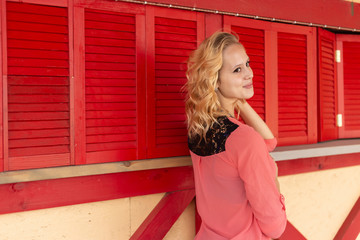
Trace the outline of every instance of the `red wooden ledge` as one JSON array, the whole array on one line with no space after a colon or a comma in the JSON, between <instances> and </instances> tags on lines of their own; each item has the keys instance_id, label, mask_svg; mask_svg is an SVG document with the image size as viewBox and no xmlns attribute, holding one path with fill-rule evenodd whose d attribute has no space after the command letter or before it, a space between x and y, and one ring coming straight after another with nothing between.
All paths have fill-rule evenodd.
<instances>
[{"instance_id":1,"label":"red wooden ledge","mask_svg":"<svg viewBox=\"0 0 360 240\"><path fill-rule=\"evenodd\" d=\"M358 165L360 164L359 160L360 156L360 153L353 153L349 154L333 155L327 156L307 158L288 160L277 161L278 168L279 170L278 175L283 176L295 174L311 172L315 171L332 169L345 167Z\"/></svg>"},{"instance_id":2,"label":"red wooden ledge","mask_svg":"<svg viewBox=\"0 0 360 240\"><path fill-rule=\"evenodd\" d=\"M147 239L157 240L157 239L161 240L166 234L195 196L195 192L194 188L189 190L179 191L177 192L167 193L148 216L129 240L149 240Z\"/></svg>"}]
</instances>

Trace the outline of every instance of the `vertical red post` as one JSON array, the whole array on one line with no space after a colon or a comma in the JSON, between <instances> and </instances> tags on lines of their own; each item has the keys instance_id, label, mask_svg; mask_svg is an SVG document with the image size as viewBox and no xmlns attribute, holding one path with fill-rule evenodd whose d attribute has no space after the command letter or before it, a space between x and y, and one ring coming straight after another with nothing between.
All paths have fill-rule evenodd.
<instances>
[{"instance_id":1,"label":"vertical red post","mask_svg":"<svg viewBox=\"0 0 360 240\"><path fill-rule=\"evenodd\" d=\"M75 126L74 131L75 140L74 138L74 149L75 153L74 156L75 160L72 164L78 165L86 163L86 148L85 125L85 60L85 56L84 17L84 7L78 7L75 1L73 8L73 22L74 26L73 29L74 33L73 37L74 43L73 60L74 68L74 79L73 96L74 124Z\"/></svg>"},{"instance_id":2,"label":"vertical red post","mask_svg":"<svg viewBox=\"0 0 360 240\"><path fill-rule=\"evenodd\" d=\"M316 28L312 27L307 33L307 72L308 80L307 78L308 88L307 96L308 98L308 107L307 111L308 121L308 138L307 143L309 144L317 142L317 112L318 110L317 103L317 53Z\"/></svg>"},{"instance_id":3,"label":"vertical red post","mask_svg":"<svg viewBox=\"0 0 360 240\"><path fill-rule=\"evenodd\" d=\"M70 164L73 165L75 164L75 125L75 120L74 116L75 112L74 105L75 105L74 98L75 78L74 80L74 44L73 46L74 38L74 14L73 1L69 0L68 5L68 29L69 43L68 41L69 47L69 93L70 121Z\"/></svg>"},{"instance_id":4,"label":"vertical red post","mask_svg":"<svg viewBox=\"0 0 360 240\"><path fill-rule=\"evenodd\" d=\"M1 49L2 49L0 58L2 59L1 73L2 85L1 97L2 101L2 108L0 111L2 113L2 117L0 121L0 127L2 124L2 138L1 145L0 149L1 153L0 171L4 171L8 170L8 164L9 166L8 159L8 118L7 111L8 107L7 94L7 39L6 16L6 0L0 0L0 7L1 15L0 13L1 19L0 18L1 26Z\"/></svg>"},{"instance_id":5,"label":"vertical red post","mask_svg":"<svg viewBox=\"0 0 360 240\"><path fill-rule=\"evenodd\" d=\"M146 83L147 79L146 68L146 56L147 58L146 49L146 43L145 30L149 25L145 18L145 14L141 13L136 15L136 85L137 87L136 92L136 107L137 111L136 115L137 121L137 159L146 159L146 140L147 136L146 117L146 101L147 103L146 92L147 85Z\"/></svg>"}]
</instances>

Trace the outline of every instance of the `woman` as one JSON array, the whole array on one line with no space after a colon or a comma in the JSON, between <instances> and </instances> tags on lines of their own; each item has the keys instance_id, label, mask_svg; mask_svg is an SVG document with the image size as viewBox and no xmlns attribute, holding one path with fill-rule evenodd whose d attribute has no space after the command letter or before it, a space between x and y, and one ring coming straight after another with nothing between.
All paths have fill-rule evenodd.
<instances>
[{"instance_id":1,"label":"woman","mask_svg":"<svg viewBox=\"0 0 360 240\"><path fill-rule=\"evenodd\" d=\"M186 111L188 122L189 147L194 170L197 206L198 211L202 219L201 227L195 239L200 240L221 240L230 239L237 240L241 239L252 240L278 238L283 232L287 223L283 198L279 191L277 179L277 166L269 154L276 146L276 140L271 131L264 122L246 101L254 95L253 82L253 73L250 66L250 61L243 46L234 35L222 32L217 32L203 42L192 54L189 59L187 75L188 81L185 86L189 96L186 101ZM238 117L242 118L246 124L239 122Z\"/></svg>"}]
</instances>

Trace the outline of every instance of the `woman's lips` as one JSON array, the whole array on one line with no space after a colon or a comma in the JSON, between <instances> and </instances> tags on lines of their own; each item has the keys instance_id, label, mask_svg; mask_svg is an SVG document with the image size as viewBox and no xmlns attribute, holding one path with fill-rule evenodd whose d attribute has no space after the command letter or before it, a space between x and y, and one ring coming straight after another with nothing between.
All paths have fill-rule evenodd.
<instances>
[{"instance_id":1,"label":"woman's lips","mask_svg":"<svg viewBox=\"0 0 360 240\"><path fill-rule=\"evenodd\" d=\"M245 84L244 88L249 89L251 89L253 86L253 84L251 83L246 85Z\"/></svg>"}]
</instances>

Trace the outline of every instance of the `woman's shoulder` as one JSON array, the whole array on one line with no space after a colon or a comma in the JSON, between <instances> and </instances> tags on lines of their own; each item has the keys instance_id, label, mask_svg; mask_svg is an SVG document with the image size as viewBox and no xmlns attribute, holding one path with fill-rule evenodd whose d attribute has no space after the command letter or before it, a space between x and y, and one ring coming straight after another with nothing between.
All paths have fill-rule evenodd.
<instances>
[{"instance_id":1,"label":"woman's shoulder","mask_svg":"<svg viewBox=\"0 0 360 240\"><path fill-rule=\"evenodd\" d=\"M264 144L264 141L260 134L253 128L241 122L234 118L229 118L229 122L230 121L238 126L231 136L228 141L231 142L235 142L236 144L240 144L243 146L255 147L259 144Z\"/></svg>"},{"instance_id":2,"label":"woman's shoulder","mask_svg":"<svg viewBox=\"0 0 360 240\"><path fill-rule=\"evenodd\" d=\"M200 156L208 156L216 154L225 151L225 144L230 135L239 128L240 125L235 122L231 121L227 116L220 116L210 129L206 132L206 139L202 139L199 143L200 136L188 140L189 149L196 154Z\"/></svg>"}]
</instances>

